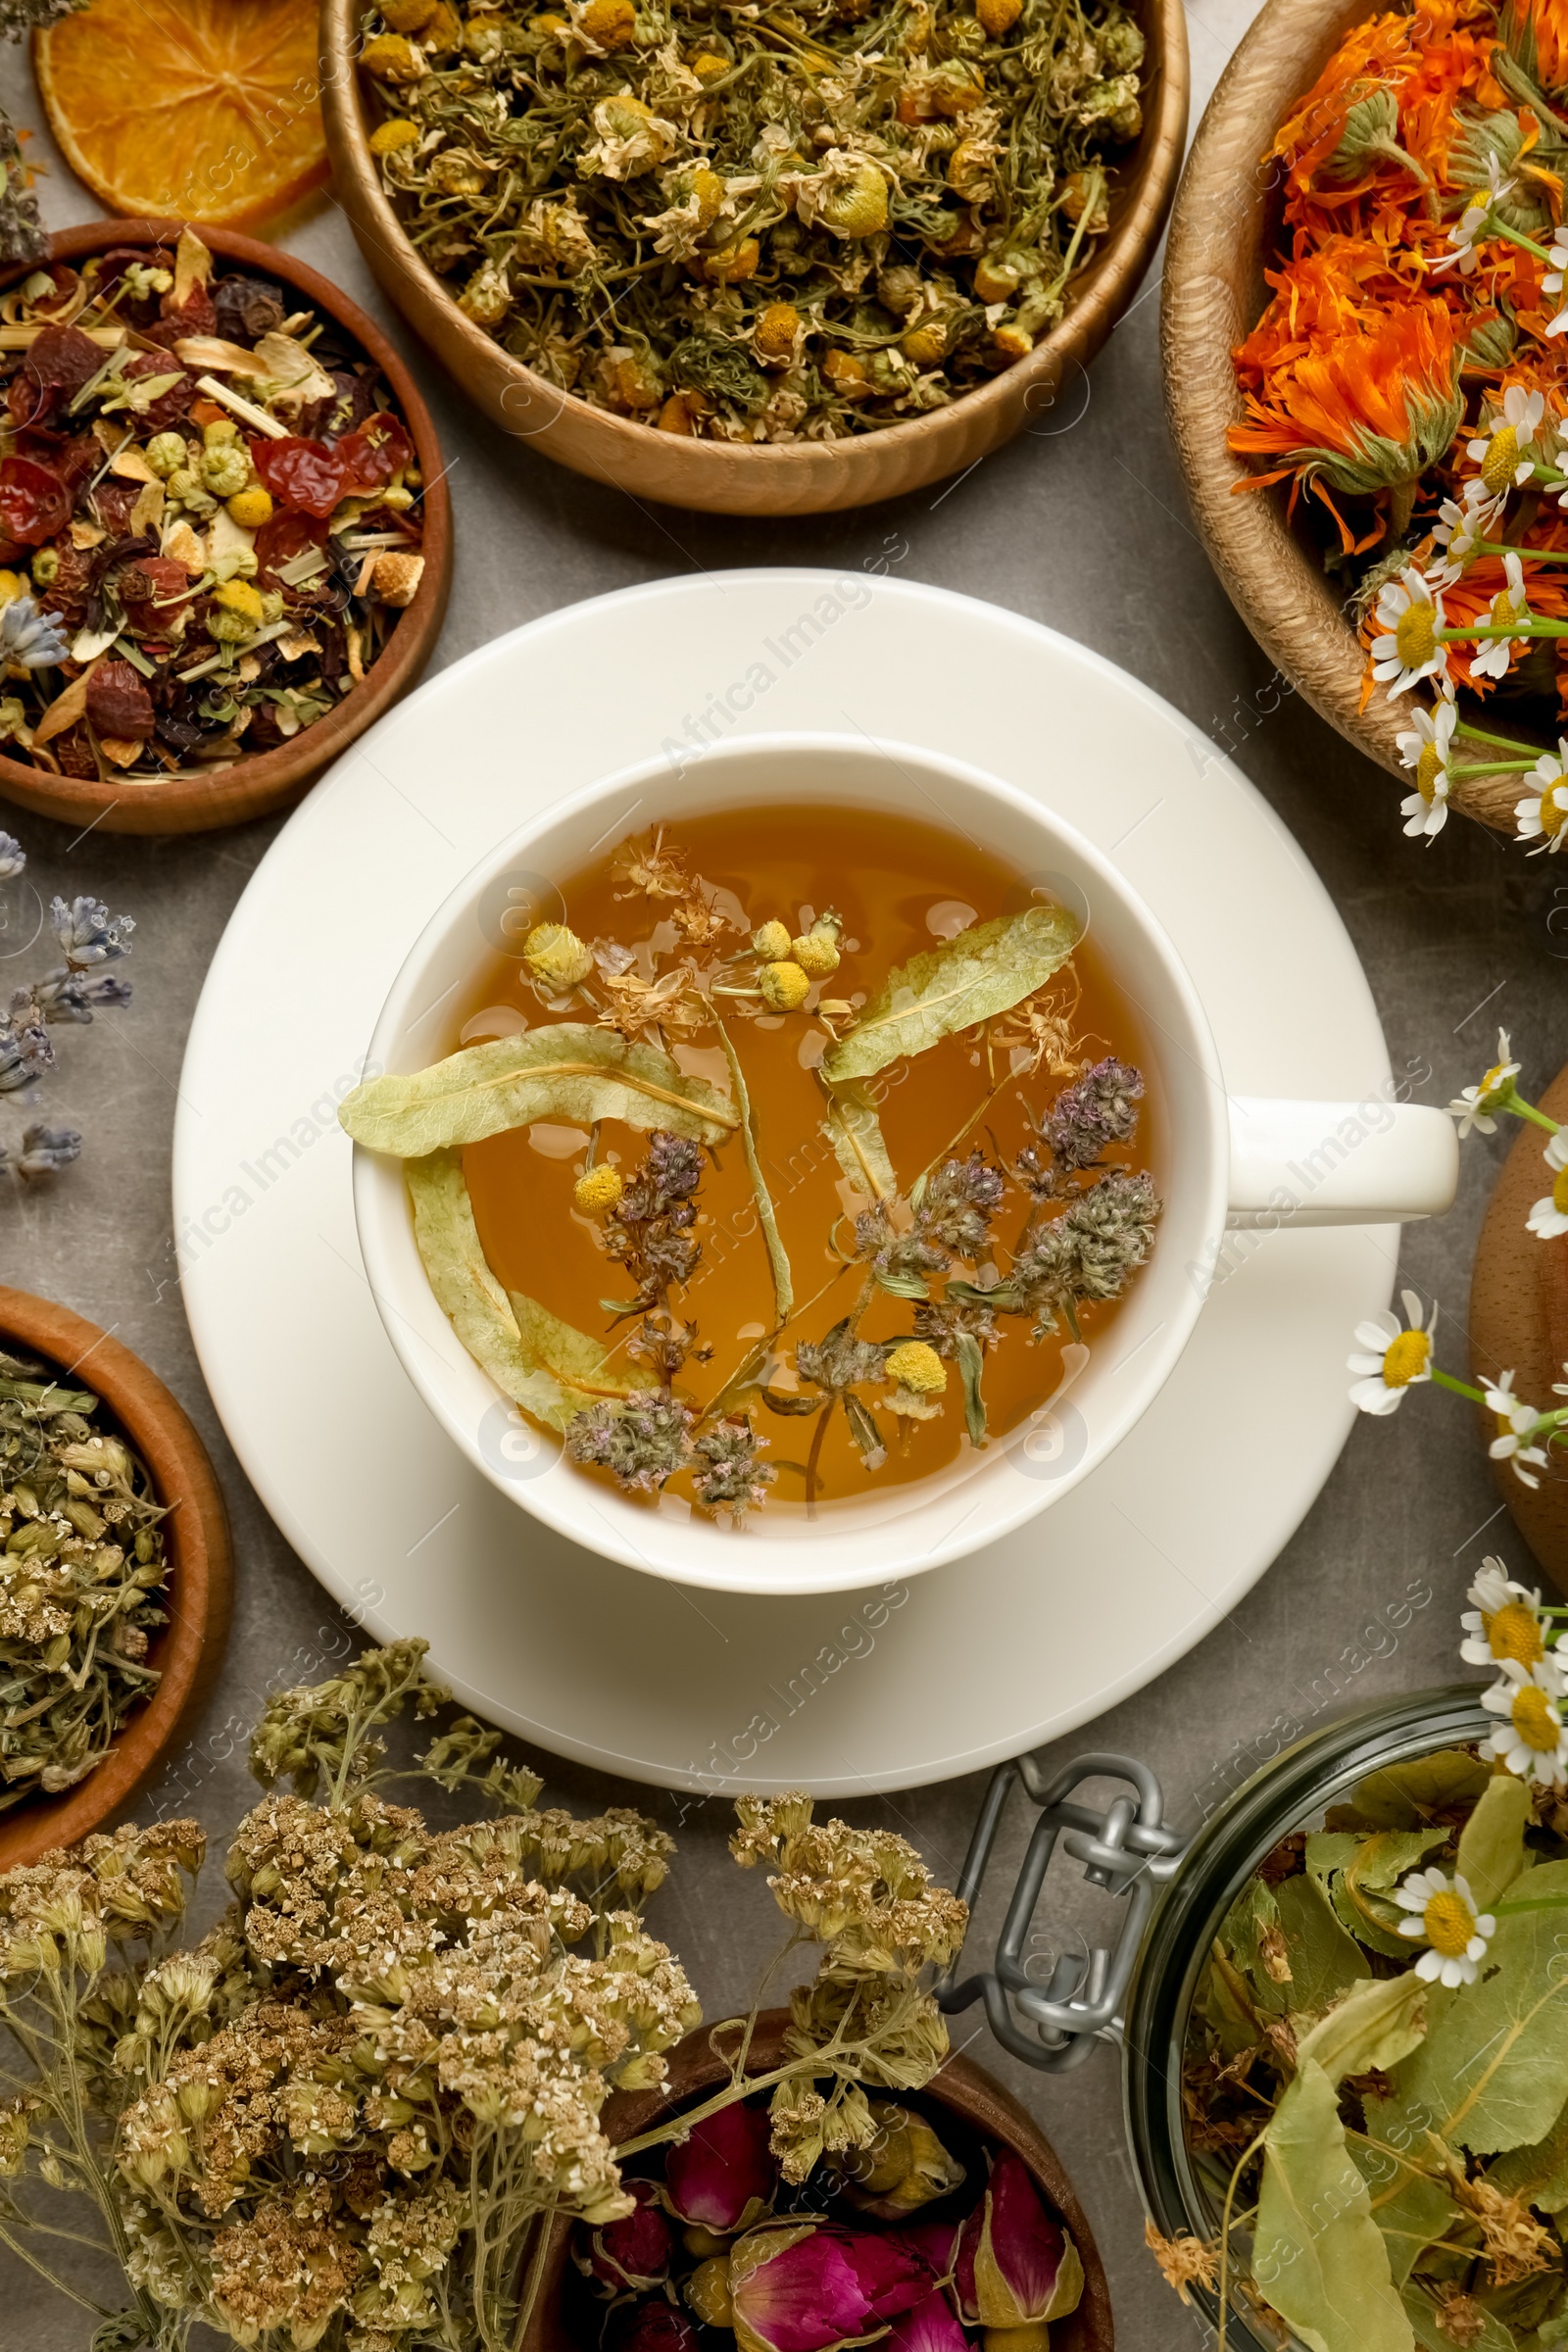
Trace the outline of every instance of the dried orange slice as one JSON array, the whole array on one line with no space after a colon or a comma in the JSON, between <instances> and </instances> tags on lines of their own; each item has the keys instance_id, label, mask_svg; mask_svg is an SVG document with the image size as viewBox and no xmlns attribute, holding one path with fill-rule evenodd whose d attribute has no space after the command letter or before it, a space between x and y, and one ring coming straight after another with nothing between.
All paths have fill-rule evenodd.
<instances>
[{"instance_id":1,"label":"dried orange slice","mask_svg":"<svg viewBox=\"0 0 1568 2352\"><path fill-rule=\"evenodd\" d=\"M318 91L319 48L316 0L91 0L89 5L35 32L32 60L51 128L72 169L116 215L167 217L240 228L273 220L327 177L328 168Z\"/></svg>"}]
</instances>

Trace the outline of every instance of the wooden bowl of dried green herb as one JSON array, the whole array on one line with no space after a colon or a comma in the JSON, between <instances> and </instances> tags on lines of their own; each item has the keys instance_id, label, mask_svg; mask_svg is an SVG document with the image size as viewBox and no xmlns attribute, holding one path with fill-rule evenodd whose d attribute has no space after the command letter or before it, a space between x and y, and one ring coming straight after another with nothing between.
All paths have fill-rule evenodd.
<instances>
[{"instance_id":1,"label":"wooden bowl of dried green herb","mask_svg":"<svg viewBox=\"0 0 1568 2352\"><path fill-rule=\"evenodd\" d=\"M98 1326L63 1306L0 1286L0 1871L20 1866L104 1827L122 1814L172 1746L220 1664L231 1612L231 1563L226 1508L203 1442L177 1401L140 1359Z\"/></svg>"},{"instance_id":2,"label":"wooden bowl of dried green herb","mask_svg":"<svg viewBox=\"0 0 1568 2352\"><path fill-rule=\"evenodd\" d=\"M10 430L0 483L0 797L74 827L146 834L189 833L246 821L291 804L417 679L442 626L453 560L450 507L434 425L408 369L371 320L316 270L278 249L233 232L153 220L89 221L55 235L43 269L0 271L0 387Z\"/></svg>"},{"instance_id":3,"label":"wooden bowl of dried green herb","mask_svg":"<svg viewBox=\"0 0 1568 2352\"><path fill-rule=\"evenodd\" d=\"M372 272L426 342L500 428L578 471L642 499L735 514L797 514L852 508L908 492L973 466L1021 430L1065 431L1084 407L1083 372L1134 294L1168 210L1183 150L1189 81L1181 0L808 0L745 12L590 0L567 16L488 0L461 22L444 0L322 0L323 108L338 195Z\"/></svg>"}]
</instances>

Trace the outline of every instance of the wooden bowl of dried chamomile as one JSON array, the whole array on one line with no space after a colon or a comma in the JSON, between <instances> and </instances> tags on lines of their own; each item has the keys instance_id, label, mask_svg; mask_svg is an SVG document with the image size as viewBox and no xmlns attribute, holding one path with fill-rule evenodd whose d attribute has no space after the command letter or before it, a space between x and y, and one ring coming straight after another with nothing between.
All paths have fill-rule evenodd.
<instances>
[{"instance_id":1,"label":"wooden bowl of dried chamomile","mask_svg":"<svg viewBox=\"0 0 1568 2352\"><path fill-rule=\"evenodd\" d=\"M234 232L151 220L108 220L56 234L47 264L0 278L0 363L10 425L0 495L0 797L74 826L156 834L200 831L251 819L288 804L415 682L438 636L451 577L451 514L433 424L409 372L373 322L316 271L286 253Z\"/></svg>"},{"instance_id":2,"label":"wooden bowl of dried chamomile","mask_svg":"<svg viewBox=\"0 0 1568 2352\"><path fill-rule=\"evenodd\" d=\"M226 1512L201 1437L171 1394L139 1358L93 1323L70 1310L16 1290L0 1288L0 1871L30 1863L52 1848L73 1844L120 1816L167 1754L220 1665L230 1614L231 1565Z\"/></svg>"},{"instance_id":3,"label":"wooden bowl of dried chamomile","mask_svg":"<svg viewBox=\"0 0 1568 2352\"><path fill-rule=\"evenodd\" d=\"M1134 294L1168 211L1186 132L1188 67L1181 0L933 0L893 19L853 0L718 18L693 0L666 14L612 0L532 15L505 0L460 19L447 0L323 0L323 106L338 193L370 269L409 320L500 428L578 471L640 498L731 514L796 514L845 509L906 493L974 465L1023 428L1062 431L1083 408L1082 372Z\"/></svg>"}]
</instances>

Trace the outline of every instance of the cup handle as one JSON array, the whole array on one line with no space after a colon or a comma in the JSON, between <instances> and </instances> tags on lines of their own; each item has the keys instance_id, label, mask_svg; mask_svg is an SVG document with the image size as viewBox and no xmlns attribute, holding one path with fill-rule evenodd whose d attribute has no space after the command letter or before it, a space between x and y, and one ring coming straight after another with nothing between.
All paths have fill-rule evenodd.
<instances>
[{"instance_id":1,"label":"cup handle","mask_svg":"<svg viewBox=\"0 0 1568 2352\"><path fill-rule=\"evenodd\" d=\"M1455 1123L1446 1111L1424 1104L1391 1103L1379 1096L1353 1102L1316 1102L1234 1096L1229 1098L1230 1156L1227 1226L1242 1229L1272 1229L1281 1224L1321 1227L1407 1221L1441 1214L1452 1204L1457 1184L1458 1151Z\"/></svg>"}]
</instances>

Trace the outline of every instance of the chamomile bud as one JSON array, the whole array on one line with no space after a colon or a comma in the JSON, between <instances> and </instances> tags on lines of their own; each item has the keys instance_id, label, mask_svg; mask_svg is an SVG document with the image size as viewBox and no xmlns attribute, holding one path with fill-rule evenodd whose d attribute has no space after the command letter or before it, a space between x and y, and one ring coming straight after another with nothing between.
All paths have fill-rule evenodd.
<instances>
[{"instance_id":1,"label":"chamomile bud","mask_svg":"<svg viewBox=\"0 0 1568 2352\"><path fill-rule=\"evenodd\" d=\"M144 456L157 476L166 480L176 470L185 467L187 460L187 448L183 434L168 429L155 434L147 445Z\"/></svg>"},{"instance_id":2,"label":"chamomile bud","mask_svg":"<svg viewBox=\"0 0 1568 2352\"><path fill-rule=\"evenodd\" d=\"M752 943L755 953L765 962L776 961L789 956L791 946L790 935L785 924L776 918L764 923L754 933Z\"/></svg>"},{"instance_id":3,"label":"chamomile bud","mask_svg":"<svg viewBox=\"0 0 1568 2352\"><path fill-rule=\"evenodd\" d=\"M617 1170L609 1164L600 1164L576 1179L573 1196L575 1207L584 1214L595 1214L614 1206L623 1195L623 1182Z\"/></svg>"},{"instance_id":4,"label":"chamomile bud","mask_svg":"<svg viewBox=\"0 0 1568 2352\"><path fill-rule=\"evenodd\" d=\"M771 960L762 966L759 974L759 982L763 1001L775 1011L786 1012L799 1008L809 992L811 982L806 970L796 960Z\"/></svg>"},{"instance_id":5,"label":"chamomile bud","mask_svg":"<svg viewBox=\"0 0 1568 2352\"><path fill-rule=\"evenodd\" d=\"M835 932L827 928L814 928L811 932L798 937L792 943L791 953L796 963L812 979L825 978L839 967L840 957Z\"/></svg>"},{"instance_id":6,"label":"chamomile bud","mask_svg":"<svg viewBox=\"0 0 1568 2352\"><path fill-rule=\"evenodd\" d=\"M908 1341L893 1349L885 1361L886 1376L920 1396L942 1393L947 1386L947 1368L934 1348L924 1342Z\"/></svg>"},{"instance_id":7,"label":"chamomile bud","mask_svg":"<svg viewBox=\"0 0 1568 2352\"><path fill-rule=\"evenodd\" d=\"M523 956L530 975L538 984L554 993L563 993L585 979L594 968L592 953L566 925L550 923L536 926L529 932L524 943Z\"/></svg>"}]
</instances>

